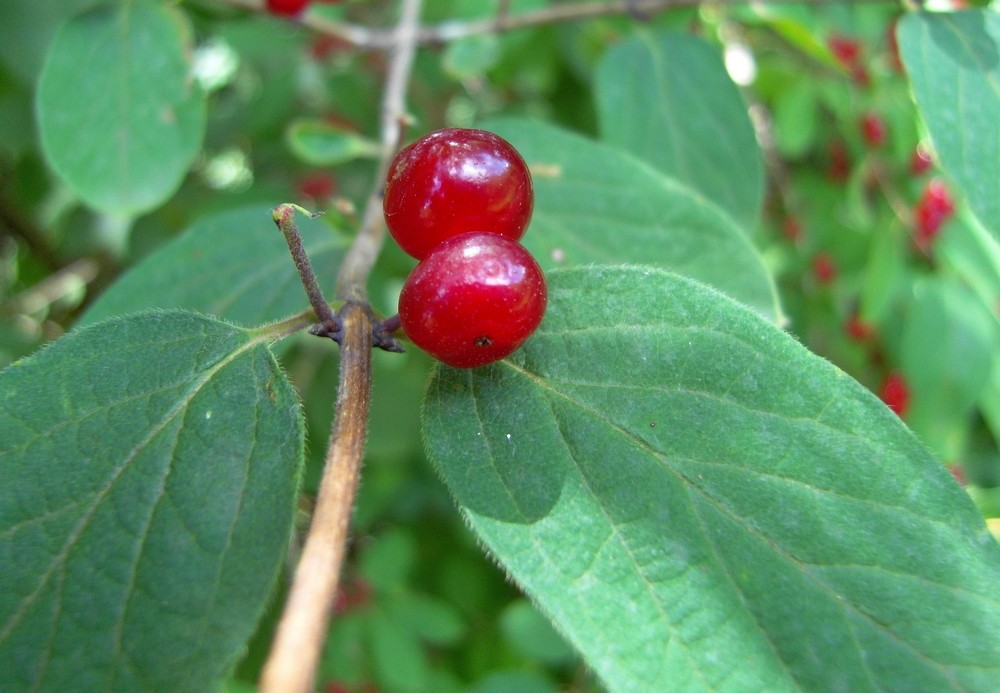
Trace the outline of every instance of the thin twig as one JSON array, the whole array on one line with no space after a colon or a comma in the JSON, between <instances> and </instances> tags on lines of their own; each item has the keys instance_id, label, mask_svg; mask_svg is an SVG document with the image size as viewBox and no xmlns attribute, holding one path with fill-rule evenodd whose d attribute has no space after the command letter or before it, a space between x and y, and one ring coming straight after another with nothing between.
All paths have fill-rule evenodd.
<instances>
[{"instance_id":1,"label":"thin twig","mask_svg":"<svg viewBox=\"0 0 1000 693\"><path fill-rule=\"evenodd\" d=\"M381 150L371 194L367 201L359 234L345 259L343 268L338 278L337 296L345 300L360 300L359 292L363 292L365 281L377 257L385 235L382 203L385 176L392 158L400 144L405 111L404 102L416 48L416 32L419 18L420 2L404 2L403 15L394 34L399 41L390 55L384 95L381 111Z\"/></svg>"},{"instance_id":2,"label":"thin twig","mask_svg":"<svg viewBox=\"0 0 1000 693\"><path fill-rule=\"evenodd\" d=\"M311 306L321 324L328 330L334 330L338 324L337 319L322 293L307 253L302 243L301 236L294 221L295 211L300 211L308 216L316 216L297 205L285 203L278 206L273 210L272 217L275 223L282 232L307 295Z\"/></svg>"},{"instance_id":3,"label":"thin twig","mask_svg":"<svg viewBox=\"0 0 1000 693\"><path fill-rule=\"evenodd\" d=\"M382 179L399 142L405 96L416 47L415 32L419 19L421 0L402 0L401 15L395 34L398 39L390 58L383 100L381 131L382 149L374 189L365 212L361 229L345 258L338 278L337 295L347 302L338 316L342 330L338 394L322 479L309 532L260 683L261 693L307 693L313 689L315 673L322 651L348 541L349 526L363 455L370 406L374 317L366 299L365 284L380 249L385 232L381 209Z\"/></svg>"}]
</instances>

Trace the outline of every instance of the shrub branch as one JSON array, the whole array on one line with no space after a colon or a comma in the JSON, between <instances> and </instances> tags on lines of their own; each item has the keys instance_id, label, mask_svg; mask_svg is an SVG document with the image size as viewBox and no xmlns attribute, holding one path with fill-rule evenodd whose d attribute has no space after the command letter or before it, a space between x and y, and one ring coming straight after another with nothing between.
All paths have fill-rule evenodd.
<instances>
[{"instance_id":1,"label":"shrub branch","mask_svg":"<svg viewBox=\"0 0 1000 693\"><path fill-rule=\"evenodd\" d=\"M315 673L324 644L348 540L349 525L363 456L370 408L374 316L368 304L365 286L385 236L381 199L385 172L400 140L405 94L412 68L421 0L403 0L390 57L383 98L381 132L382 149L372 194L368 200L360 231L344 259L337 281L337 297L347 302L339 313L341 353L338 394L322 479L312 521L260 684L262 693L307 693L313 690Z\"/></svg>"}]
</instances>

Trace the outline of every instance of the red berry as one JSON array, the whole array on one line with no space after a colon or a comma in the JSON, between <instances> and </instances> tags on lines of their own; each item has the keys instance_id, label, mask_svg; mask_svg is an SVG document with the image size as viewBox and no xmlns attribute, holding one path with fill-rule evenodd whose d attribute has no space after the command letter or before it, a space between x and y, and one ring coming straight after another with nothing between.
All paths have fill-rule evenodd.
<instances>
[{"instance_id":1,"label":"red berry","mask_svg":"<svg viewBox=\"0 0 1000 693\"><path fill-rule=\"evenodd\" d=\"M915 241L918 247L926 252L939 233L942 226L954 213L954 202L946 185L940 179L935 179L928 182L915 208Z\"/></svg>"},{"instance_id":2,"label":"red berry","mask_svg":"<svg viewBox=\"0 0 1000 693\"><path fill-rule=\"evenodd\" d=\"M900 54L896 32L898 22L898 18L892 20L887 27L886 33L886 37L889 54L890 66L896 71L902 74L905 70Z\"/></svg>"},{"instance_id":3,"label":"red berry","mask_svg":"<svg viewBox=\"0 0 1000 693\"><path fill-rule=\"evenodd\" d=\"M871 77L869 71L864 65L859 64L853 66L850 71L852 81L860 87L868 87L871 83Z\"/></svg>"},{"instance_id":4,"label":"red berry","mask_svg":"<svg viewBox=\"0 0 1000 693\"><path fill-rule=\"evenodd\" d=\"M271 14L289 17L298 15L310 4L311 0L266 0L266 5L267 9Z\"/></svg>"},{"instance_id":5,"label":"red berry","mask_svg":"<svg viewBox=\"0 0 1000 693\"><path fill-rule=\"evenodd\" d=\"M882 118L877 113L869 112L863 115L859 123L859 127L866 143L872 149L876 149L880 147L885 143L886 135L886 125Z\"/></svg>"},{"instance_id":6,"label":"red berry","mask_svg":"<svg viewBox=\"0 0 1000 693\"><path fill-rule=\"evenodd\" d=\"M319 202L329 200L333 195L336 189L336 182L330 173L322 171L319 171L307 174L300 179L297 186L298 192L301 197L306 197Z\"/></svg>"},{"instance_id":7,"label":"red berry","mask_svg":"<svg viewBox=\"0 0 1000 693\"><path fill-rule=\"evenodd\" d=\"M787 239L794 244L794 243L798 243L802 236L802 226L799 220L796 217L790 216L784 220L782 227L783 232Z\"/></svg>"},{"instance_id":8,"label":"red berry","mask_svg":"<svg viewBox=\"0 0 1000 693\"><path fill-rule=\"evenodd\" d=\"M535 330L541 322L547 304L547 292L543 273L529 252L516 242L496 234L470 232L445 241L420 262L405 282L399 300L399 317L405 333L415 344L446 364L461 368L477 367L503 358L515 351Z\"/></svg>"},{"instance_id":9,"label":"red berry","mask_svg":"<svg viewBox=\"0 0 1000 693\"><path fill-rule=\"evenodd\" d=\"M443 241L457 235L473 231L495 233L515 241L522 237L530 219L533 205L533 194L530 174L524 160L509 143L495 134L481 130L456 128L437 131L418 140L400 152L391 164L388 172L384 200L385 220L391 234L404 251L421 260Z\"/></svg>"},{"instance_id":10,"label":"red berry","mask_svg":"<svg viewBox=\"0 0 1000 693\"><path fill-rule=\"evenodd\" d=\"M835 263L829 255L825 253L820 253L813 258L813 273L819 283L824 284L831 284L836 277L837 273L837 268Z\"/></svg>"},{"instance_id":11,"label":"red berry","mask_svg":"<svg viewBox=\"0 0 1000 693\"><path fill-rule=\"evenodd\" d=\"M932 165L932 160L930 155L923 145L918 145L911 156L910 163L910 170L913 175L921 175L929 170Z\"/></svg>"},{"instance_id":12,"label":"red berry","mask_svg":"<svg viewBox=\"0 0 1000 693\"><path fill-rule=\"evenodd\" d=\"M957 462L947 466L947 468L957 483L963 486L967 486L968 482L961 464Z\"/></svg>"},{"instance_id":13,"label":"red berry","mask_svg":"<svg viewBox=\"0 0 1000 693\"><path fill-rule=\"evenodd\" d=\"M852 38L835 34L828 37L827 44L829 49L839 64L845 68L850 68L855 66L860 53L860 45L858 41Z\"/></svg>"},{"instance_id":14,"label":"red berry","mask_svg":"<svg viewBox=\"0 0 1000 693\"><path fill-rule=\"evenodd\" d=\"M872 336L874 329L871 323L863 320L856 313L849 317L845 326L845 330L849 338L855 341L862 342L866 341Z\"/></svg>"},{"instance_id":15,"label":"red berry","mask_svg":"<svg viewBox=\"0 0 1000 693\"><path fill-rule=\"evenodd\" d=\"M883 402L893 411L899 416L903 417L908 409L910 396L909 388L902 374L894 371L888 375L883 384L880 396Z\"/></svg>"},{"instance_id":16,"label":"red berry","mask_svg":"<svg viewBox=\"0 0 1000 693\"><path fill-rule=\"evenodd\" d=\"M850 155L842 141L835 141L830 144L828 152L829 158L828 177L834 182L841 183L846 181L850 175L851 167Z\"/></svg>"}]
</instances>

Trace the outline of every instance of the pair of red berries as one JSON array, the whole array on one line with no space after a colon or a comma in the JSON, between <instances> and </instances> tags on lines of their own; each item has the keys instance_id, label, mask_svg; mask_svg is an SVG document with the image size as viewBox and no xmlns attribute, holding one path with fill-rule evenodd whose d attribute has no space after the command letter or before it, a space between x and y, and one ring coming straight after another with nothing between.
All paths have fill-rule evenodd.
<instances>
[{"instance_id":1,"label":"pair of red berries","mask_svg":"<svg viewBox=\"0 0 1000 693\"><path fill-rule=\"evenodd\" d=\"M306 9L312 2L324 2L333 4L340 0L266 0L266 8L271 14L291 17L296 16Z\"/></svg>"},{"instance_id":2,"label":"pair of red berries","mask_svg":"<svg viewBox=\"0 0 1000 693\"><path fill-rule=\"evenodd\" d=\"M497 361L516 351L541 323L548 299L543 272L529 252L518 242L526 230L533 207L533 191L528 167L513 146L498 136L483 130L453 128L430 133L401 151L389 166L384 197L384 214L388 230L404 251L421 261L406 280L399 299L399 319L405 333L418 346L449 366L470 368Z\"/></svg>"}]
</instances>

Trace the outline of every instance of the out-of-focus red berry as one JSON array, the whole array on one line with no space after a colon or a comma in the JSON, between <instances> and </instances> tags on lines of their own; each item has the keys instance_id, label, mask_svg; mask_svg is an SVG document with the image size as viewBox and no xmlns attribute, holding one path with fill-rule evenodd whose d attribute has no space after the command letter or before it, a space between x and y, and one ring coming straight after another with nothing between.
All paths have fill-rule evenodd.
<instances>
[{"instance_id":1,"label":"out-of-focus red berry","mask_svg":"<svg viewBox=\"0 0 1000 693\"><path fill-rule=\"evenodd\" d=\"M872 324L862 319L857 314L853 314L848 319L845 325L845 332L850 339L860 342L864 342L870 339L874 332L874 328Z\"/></svg>"},{"instance_id":2,"label":"out-of-focus red berry","mask_svg":"<svg viewBox=\"0 0 1000 693\"><path fill-rule=\"evenodd\" d=\"M299 14L310 4L311 0L266 0L266 9L272 14L281 16L292 17Z\"/></svg>"},{"instance_id":3,"label":"out-of-focus red berry","mask_svg":"<svg viewBox=\"0 0 1000 693\"><path fill-rule=\"evenodd\" d=\"M900 417L904 417L909 407L910 399L910 392L909 387L902 373L894 371L888 375L883 383L881 390L880 397L885 404Z\"/></svg>"},{"instance_id":4,"label":"out-of-focus red berry","mask_svg":"<svg viewBox=\"0 0 1000 693\"><path fill-rule=\"evenodd\" d=\"M880 148L885 142L887 133L886 124L880 115L874 112L867 112L861 118L859 122L859 128L865 141L869 148L874 149Z\"/></svg>"},{"instance_id":5,"label":"out-of-focus red berry","mask_svg":"<svg viewBox=\"0 0 1000 693\"><path fill-rule=\"evenodd\" d=\"M317 171L305 175L298 182L297 189L300 196L310 198L316 201L325 201L330 199L334 195L336 188L336 181L330 173L323 171Z\"/></svg>"},{"instance_id":6,"label":"out-of-focus red berry","mask_svg":"<svg viewBox=\"0 0 1000 693\"><path fill-rule=\"evenodd\" d=\"M963 486L967 486L967 480L963 469L960 463L956 462L947 466L948 470L956 481Z\"/></svg>"},{"instance_id":7,"label":"out-of-focus red berry","mask_svg":"<svg viewBox=\"0 0 1000 693\"><path fill-rule=\"evenodd\" d=\"M920 198L917 203L914 211L915 225L915 242L921 250L927 251L939 233L943 224L953 216L955 208L950 192L944 182L939 179L933 179L927 183Z\"/></svg>"},{"instance_id":8,"label":"out-of-focus red berry","mask_svg":"<svg viewBox=\"0 0 1000 693\"><path fill-rule=\"evenodd\" d=\"M834 182L839 183L843 183L848 179L851 169L851 163L849 154L846 147L843 142L837 140L830 144L828 150L829 164L827 172L828 178Z\"/></svg>"},{"instance_id":9,"label":"out-of-focus red berry","mask_svg":"<svg viewBox=\"0 0 1000 693\"><path fill-rule=\"evenodd\" d=\"M867 68L864 65L858 64L851 67L850 71L851 79L858 86L866 88L870 86L871 82L870 74Z\"/></svg>"},{"instance_id":10,"label":"out-of-focus red berry","mask_svg":"<svg viewBox=\"0 0 1000 693\"><path fill-rule=\"evenodd\" d=\"M802 237L803 231L801 223L797 217L789 216L783 221L782 228L783 233L788 240L794 244L799 242Z\"/></svg>"},{"instance_id":11,"label":"out-of-focus red berry","mask_svg":"<svg viewBox=\"0 0 1000 693\"><path fill-rule=\"evenodd\" d=\"M889 56L889 63L894 70L902 74L905 70L904 65L901 59L896 33L896 28L898 23L898 19L893 19L886 28L886 40Z\"/></svg>"},{"instance_id":12,"label":"out-of-focus red berry","mask_svg":"<svg viewBox=\"0 0 1000 693\"><path fill-rule=\"evenodd\" d=\"M932 160L929 152L923 146L918 144L911 156L909 167L912 174L918 176L928 171L932 166Z\"/></svg>"},{"instance_id":13,"label":"out-of-focus red berry","mask_svg":"<svg viewBox=\"0 0 1000 693\"><path fill-rule=\"evenodd\" d=\"M319 61L324 60L335 53L345 51L351 49L351 44L340 38L335 36L325 35L320 35L315 38L309 48L309 54L314 60Z\"/></svg>"},{"instance_id":14,"label":"out-of-focus red berry","mask_svg":"<svg viewBox=\"0 0 1000 693\"><path fill-rule=\"evenodd\" d=\"M814 257L812 263L813 274L818 282L825 285L833 282L837 275L837 267L833 259L826 253L821 252Z\"/></svg>"},{"instance_id":15,"label":"out-of-focus red berry","mask_svg":"<svg viewBox=\"0 0 1000 693\"><path fill-rule=\"evenodd\" d=\"M856 64L860 54L860 44L856 39L838 34L833 34L827 38L827 44L829 49L838 63L846 69L849 69Z\"/></svg>"},{"instance_id":16,"label":"out-of-focus red berry","mask_svg":"<svg viewBox=\"0 0 1000 693\"><path fill-rule=\"evenodd\" d=\"M336 614L340 614L361 608L369 604L373 596L373 590L370 584L363 580L356 580L356 581L344 583L334 598L333 611Z\"/></svg>"}]
</instances>

